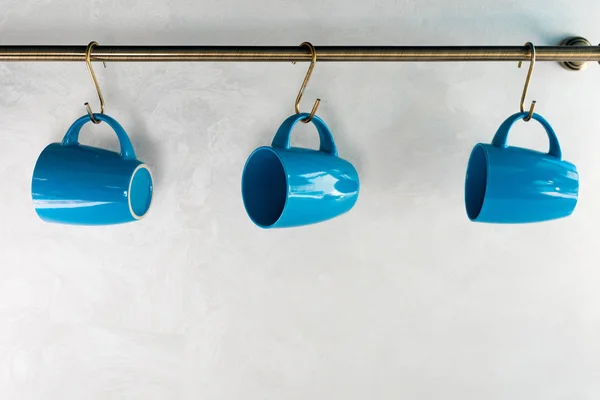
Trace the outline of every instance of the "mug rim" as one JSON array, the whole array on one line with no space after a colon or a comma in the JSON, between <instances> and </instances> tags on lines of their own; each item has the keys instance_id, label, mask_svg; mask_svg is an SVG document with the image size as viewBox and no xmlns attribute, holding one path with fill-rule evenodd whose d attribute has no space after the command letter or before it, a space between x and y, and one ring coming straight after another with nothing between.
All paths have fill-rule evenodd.
<instances>
[{"instance_id":1,"label":"mug rim","mask_svg":"<svg viewBox=\"0 0 600 400\"><path fill-rule=\"evenodd\" d=\"M242 188L242 200L246 213L253 223L257 226L264 229L268 229L274 227L280 221L282 217L289 198L289 194L288 173L286 169L285 164L278 153L273 147L269 146L260 146L254 150L248 157L245 163L242 173L242 180L241 184ZM281 213L273 223L268 225L262 224L256 221L249 211L246 202L246 198L244 188L244 183L246 179L246 172L250 161L256 153L263 150L267 150L276 156L283 171L286 183L286 194Z\"/></svg>"},{"instance_id":2,"label":"mug rim","mask_svg":"<svg viewBox=\"0 0 600 400\"><path fill-rule=\"evenodd\" d=\"M485 203L486 195L489 185L489 157L487 149L485 143L477 143L473 148L469 157L467 165L467 172L465 182L465 206L467 213L468 218L473 222L477 221L484 207ZM471 163L476 151L482 151L485 162L485 172L484 177L485 179L485 183L481 197L481 201L479 205L478 209L475 214L469 205L467 200L467 190L469 190L468 180L469 172L472 166Z\"/></svg>"},{"instance_id":3,"label":"mug rim","mask_svg":"<svg viewBox=\"0 0 600 400\"><path fill-rule=\"evenodd\" d=\"M133 218L138 221L146 217L150 210L154 200L154 178L151 170L147 164L141 162L134 170L131 175L128 187L128 205L130 213ZM149 173L152 186L152 191L150 201L150 203L147 208L143 215L139 215L134 212L131 199L131 190L134 178L136 174L140 169L145 169Z\"/></svg>"}]
</instances>

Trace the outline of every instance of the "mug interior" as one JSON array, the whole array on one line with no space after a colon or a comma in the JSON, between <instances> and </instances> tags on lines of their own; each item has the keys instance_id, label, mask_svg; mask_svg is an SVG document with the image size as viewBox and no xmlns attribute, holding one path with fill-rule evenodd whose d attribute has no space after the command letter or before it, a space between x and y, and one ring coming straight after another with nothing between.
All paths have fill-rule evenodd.
<instances>
[{"instance_id":1,"label":"mug interior","mask_svg":"<svg viewBox=\"0 0 600 400\"><path fill-rule=\"evenodd\" d=\"M130 210L135 219L139 219L143 218L150 208L152 202L153 188L153 181L151 172L146 165L142 164L136 168L132 176L129 187L129 204Z\"/></svg>"},{"instance_id":2,"label":"mug interior","mask_svg":"<svg viewBox=\"0 0 600 400\"><path fill-rule=\"evenodd\" d=\"M244 169L242 183L242 195L245 208L252 221L259 226L265 228L272 226L278 221L282 214L287 200L287 180L284 167L279 157L271 148L264 147L256 150L251 154Z\"/></svg>"},{"instance_id":3,"label":"mug interior","mask_svg":"<svg viewBox=\"0 0 600 400\"><path fill-rule=\"evenodd\" d=\"M487 163L488 165L487 155L482 145L476 145L472 152L468 164L465 185L465 204L468 217L472 220L475 220L480 214L484 201L487 184Z\"/></svg>"}]
</instances>

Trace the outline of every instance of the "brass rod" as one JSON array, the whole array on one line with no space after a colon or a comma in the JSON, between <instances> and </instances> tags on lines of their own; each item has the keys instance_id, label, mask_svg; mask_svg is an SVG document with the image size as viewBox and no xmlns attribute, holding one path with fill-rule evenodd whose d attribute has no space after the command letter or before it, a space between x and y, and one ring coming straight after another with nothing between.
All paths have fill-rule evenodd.
<instances>
[{"instance_id":1,"label":"brass rod","mask_svg":"<svg viewBox=\"0 0 600 400\"><path fill-rule=\"evenodd\" d=\"M92 61L117 62L200 62L204 61L245 62L311 62L311 55L306 48L298 46L97 46L93 48ZM319 56L319 62L397 62L492 61L528 61L530 52L528 46L317 46L316 50ZM86 46L37 46L6 45L0 47L0 62L29 62L33 61L84 62ZM600 46L536 46L536 61L572 62L600 61Z\"/></svg>"}]
</instances>

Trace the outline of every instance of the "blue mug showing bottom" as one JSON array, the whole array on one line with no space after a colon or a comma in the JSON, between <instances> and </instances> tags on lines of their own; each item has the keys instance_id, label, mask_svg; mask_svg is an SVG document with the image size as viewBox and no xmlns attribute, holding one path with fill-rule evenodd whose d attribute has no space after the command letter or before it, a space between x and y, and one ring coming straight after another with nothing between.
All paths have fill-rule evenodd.
<instances>
[{"instance_id":1,"label":"blue mug showing bottom","mask_svg":"<svg viewBox=\"0 0 600 400\"><path fill-rule=\"evenodd\" d=\"M78 139L81 127L92 120L86 115L76 120L68 130L61 143L52 143L43 150L38 159L34 169L32 181L32 197L36 212L42 220L55 223L83 225L109 225L139 220L146 215L152 203L153 187L152 173L147 165L136 159L133 147L125 131L117 121L105 114L93 114L97 120L106 122L116 133L121 147L120 154L107 150L79 144Z\"/></svg>"},{"instance_id":2,"label":"blue mug showing bottom","mask_svg":"<svg viewBox=\"0 0 600 400\"><path fill-rule=\"evenodd\" d=\"M352 164L338 157L332 134L323 120L317 116L312 117L312 122L316 127L320 137L320 150L290 147L290 138L293 128L300 121L310 116L305 113L290 116L283 123L273 139L271 147L265 146L257 148L249 157L244 167L242 179L242 197L245 208L251 220L260 228L275 228L292 227L311 224L331 219L350 210L355 204L358 198L360 184L358 174Z\"/></svg>"},{"instance_id":3,"label":"blue mug showing bottom","mask_svg":"<svg viewBox=\"0 0 600 400\"><path fill-rule=\"evenodd\" d=\"M556 135L550 124L539 114L533 114L532 119L537 121L544 127L550 142L549 152L545 153L507 145L508 133L515 122L527 116L527 112L512 115L502 123L490 144L477 144L472 150L468 164L465 183L465 203L467 215L471 221L494 223L522 223L537 222L556 219L568 216L574 211L578 200L579 186L579 175L575 165L563 160L560 146Z\"/></svg>"}]
</instances>

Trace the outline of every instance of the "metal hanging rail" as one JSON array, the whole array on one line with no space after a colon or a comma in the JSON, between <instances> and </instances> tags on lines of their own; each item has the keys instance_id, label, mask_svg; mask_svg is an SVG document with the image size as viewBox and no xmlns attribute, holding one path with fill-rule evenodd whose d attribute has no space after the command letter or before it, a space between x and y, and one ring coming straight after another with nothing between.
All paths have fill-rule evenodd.
<instances>
[{"instance_id":1,"label":"metal hanging rail","mask_svg":"<svg viewBox=\"0 0 600 400\"><path fill-rule=\"evenodd\" d=\"M307 48L299 46L115 46L99 45L94 48L90 58L94 61L115 62L295 62L310 62L312 57ZM314 46L320 62L436 62L459 61L527 61L530 57L530 48L526 46ZM42 61L65 62L84 62L86 58L86 46L32 46L10 45L0 47L0 62L29 62ZM574 45L546 46L536 46L536 60L560 62L564 64L583 64L590 61L600 61L600 46L592 46L579 41Z\"/></svg>"}]
</instances>

